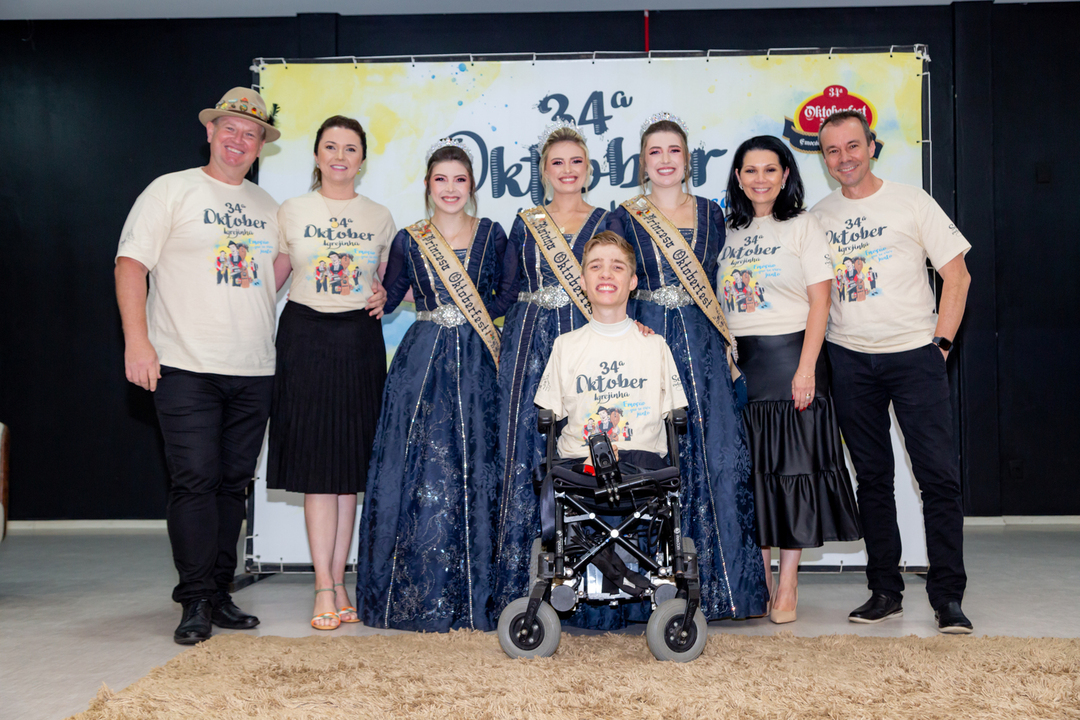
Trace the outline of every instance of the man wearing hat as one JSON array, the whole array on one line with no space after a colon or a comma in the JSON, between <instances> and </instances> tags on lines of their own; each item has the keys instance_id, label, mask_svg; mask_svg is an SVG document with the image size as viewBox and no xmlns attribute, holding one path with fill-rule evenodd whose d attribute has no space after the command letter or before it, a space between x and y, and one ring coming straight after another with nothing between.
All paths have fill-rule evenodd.
<instances>
[{"instance_id":1,"label":"man wearing hat","mask_svg":"<svg viewBox=\"0 0 1080 720\"><path fill-rule=\"evenodd\" d=\"M198 114L211 148L208 165L160 176L137 198L122 231L114 269L125 342L125 367L127 380L153 393L171 480L167 512L168 529L179 580L172 597L183 606L183 617L173 636L178 644L193 644L211 637L211 626L245 629L256 626L260 620L235 606L228 591L237 563L236 551L248 484L252 480L268 417L275 364L274 333L276 287L262 275L245 283L218 283L214 259L243 245L259 267L271 267L278 252L277 204L268 193L244 178L267 142L279 139L261 96L249 88L233 88L213 107Z\"/></svg>"}]
</instances>

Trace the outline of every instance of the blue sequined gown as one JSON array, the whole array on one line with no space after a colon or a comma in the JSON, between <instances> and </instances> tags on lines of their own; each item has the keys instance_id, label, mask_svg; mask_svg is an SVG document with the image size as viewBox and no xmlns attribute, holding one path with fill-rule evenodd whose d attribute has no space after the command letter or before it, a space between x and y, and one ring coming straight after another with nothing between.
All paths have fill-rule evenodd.
<instances>
[{"instance_id":1,"label":"blue sequined gown","mask_svg":"<svg viewBox=\"0 0 1080 720\"><path fill-rule=\"evenodd\" d=\"M533 302L518 301L511 306L504 319L499 379L499 504L495 551L496 555L495 609L497 614L511 601L529 594L530 547L540 531L538 501L532 476L543 462L546 449L542 435L536 430L537 410L533 402L539 381L547 364L554 340L560 335L583 326L588 322L572 301L558 308L545 308ZM515 273L517 280L515 293L533 293L544 288L556 289L562 287L519 216L515 221L509 237L507 271ZM597 207L576 235L567 237L575 256L580 263L584 246L595 234L607 229L613 216ZM570 620L571 624L608 629L623 625L622 612L596 612L582 607Z\"/></svg>"},{"instance_id":2,"label":"blue sequined gown","mask_svg":"<svg viewBox=\"0 0 1080 720\"><path fill-rule=\"evenodd\" d=\"M741 618L764 615L768 596L761 553L757 540L753 487L750 483L751 464L741 415L737 411L722 336L695 304L670 309L650 301L638 300L631 304L637 320L665 337L676 361L688 400L689 432L679 439L683 482L683 532L694 540L699 558L703 614L708 619ZM644 228L620 205L614 216L623 235L636 250L638 289L654 291L665 285L679 285L677 276ZM724 215L717 204L697 196L696 228L682 230L715 290L718 255L724 243Z\"/></svg>"},{"instance_id":3,"label":"blue sequined gown","mask_svg":"<svg viewBox=\"0 0 1080 720\"><path fill-rule=\"evenodd\" d=\"M462 628L494 629L492 542L495 527L497 389L495 360L469 322L450 327L430 320L417 320L407 331L389 368L359 526L357 604L360 620L372 627L441 632ZM411 285L418 313L454 302L410 235L402 229L393 241L386 271L387 313L394 311ZM469 250L456 251L494 319L501 315L516 289L511 278L505 281L502 265L507 238L498 224L482 218Z\"/></svg>"}]
</instances>

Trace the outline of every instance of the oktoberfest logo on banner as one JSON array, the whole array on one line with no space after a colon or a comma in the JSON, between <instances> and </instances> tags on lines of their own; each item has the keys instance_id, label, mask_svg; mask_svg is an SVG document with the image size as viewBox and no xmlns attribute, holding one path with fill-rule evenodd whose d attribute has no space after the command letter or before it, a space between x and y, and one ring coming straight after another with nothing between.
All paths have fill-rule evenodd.
<instances>
[{"instance_id":1,"label":"oktoberfest logo on banner","mask_svg":"<svg viewBox=\"0 0 1080 720\"><path fill-rule=\"evenodd\" d=\"M842 111L853 111L861 113L867 120L872 132L875 131L878 115L877 111L869 101L849 91L843 85L835 85L826 88L820 93L804 100L796 110L794 119L789 117L785 118L783 137L788 139L793 150L804 153L821 153L818 137L818 133L824 120L834 113ZM874 158L879 159L884 142L877 139Z\"/></svg>"},{"instance_id":2,"label":"oktoberfest logo on banner","mask_svg":"<svg viewBox=\"0 0 1080 720\"><path fill-rule=\"evenodd\" d=\"M682 57L549 59L416 60L365 62L361 59L255 61L256 80L269 106L276 106L275 123L283 136L263 149L258 182L280 202L307 192L312 175L314 135L325 118L339 113L359 120L367 134L367 156L357 186L358 192L389 208L399 229L424 218L425 152L434 140L447 136L463 139L473 154L479 215L499 222L508 233L517 212L543 203L536 137L548 123L558 119L574 119L588 142L593 175L586 201L609 210L638 193L640 123L654 112L669 111L688 123L692 192L723 204L732 153L743 140L762 133L784 138L794 147L811 206L835 188L816 146L817 124L828 107L865 111L886 152L879 160L879 173L894 181L922 186L923 168L925 47L909 47L879 52L816 52L749 55L692 53ZM413 317L411 312L400 312L384 321L388 353L393 351Z\"/></svg>"}]
</instances>

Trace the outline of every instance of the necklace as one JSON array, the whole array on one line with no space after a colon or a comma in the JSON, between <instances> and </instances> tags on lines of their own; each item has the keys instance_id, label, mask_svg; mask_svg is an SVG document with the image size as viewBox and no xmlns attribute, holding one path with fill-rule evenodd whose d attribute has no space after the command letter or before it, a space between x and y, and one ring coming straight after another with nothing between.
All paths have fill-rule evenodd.
<instances>
[{"instance_id":1,"label":"necklace","mask_svg":"<svg viewBox=\"0 0 1080 720\"><path fill-rule=\"evenodd\" d=\"M566 232L567 222L560 222L556 216L554 209L550 205L545 208L548 214L558 227L560 234L567 234ZM571 211L572 215L573 218L573 211Z\"/></svg>"},{"instance_id":2,"label":"necklace","mask_svg":"<svg viewBox=\"0 0 1080 720\"><path fill-rule=\"evenodd\" d=\"M430 223L440 234L451 249L468 249L475 234L476 225L478 224L478 218L472 218L464 224L452 235L445 233L431 220ZM469 241L464 248L454 248L454 240L458 239L464 232L468 232L467 236Z\"/></svg>"},{"instance_id":3,"label":"necklace","mask_svg":"<svg viewBox=\"0 0 1080 720\"><path fill-rule=\"evenodd\" d=\"M329 213L331 216L330 228L338 228L340 219L333 216L338 215L343 215L345 210L359 195L355 193L352 198L345 199L331 198L326 197L321 191L317 191ZM335 210L331 205L332 201L334 203L344 203L339 210Z\"/></svg>"}]
</instances>

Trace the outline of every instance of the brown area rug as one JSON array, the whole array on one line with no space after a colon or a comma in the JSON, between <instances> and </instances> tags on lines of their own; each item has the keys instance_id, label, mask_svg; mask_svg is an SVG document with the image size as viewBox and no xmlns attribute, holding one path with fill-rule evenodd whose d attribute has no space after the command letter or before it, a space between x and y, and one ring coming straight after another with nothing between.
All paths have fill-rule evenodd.
<instances>
[{"instance_id":1,"label":"brown area rug","mask_svg":"<svg viewBox=\"0 0 1080 720\"><path fill-rule=\"evenodd\" d=\"M414 634L383 636L293 639L222 634L182 654L118 694L104 687L79 719L194 718L542 718L581 720L635 718L841 719L914 718L1080 718L1080 640L953 637L866 638L848 635L798 639L787 632L765 638L711 634L703 656L690 664L660 663L652 659L643 637L630 635L564 636L554 657L536 660L511 660L502 653L495 635L463 631L446 635Z\"/></svg>"}]
</instances>

